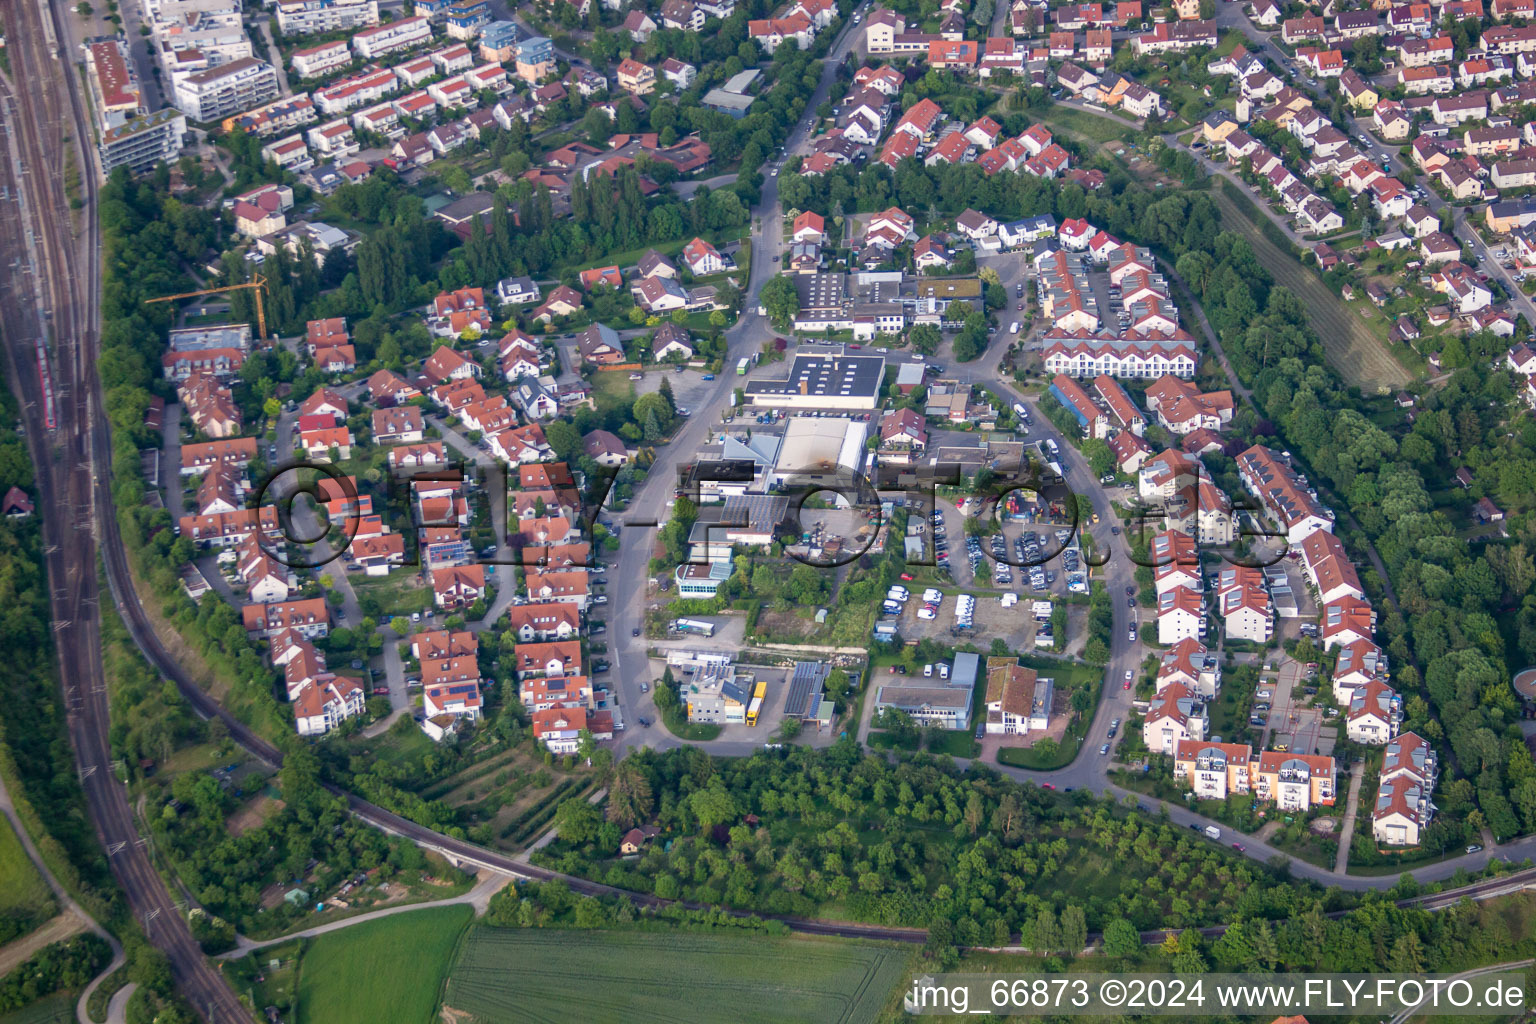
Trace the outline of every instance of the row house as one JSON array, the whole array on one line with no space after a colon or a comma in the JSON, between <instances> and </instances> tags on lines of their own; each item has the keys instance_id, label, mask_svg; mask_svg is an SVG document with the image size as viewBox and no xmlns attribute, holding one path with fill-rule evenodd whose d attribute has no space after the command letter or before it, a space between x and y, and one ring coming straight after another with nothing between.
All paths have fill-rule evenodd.
<instances>
[{"instance_id":1,"label":"row house","mask_svg":"<svg viewBox=\"0 0 1536 1024\"><path fill-rule=\"evenodd\" d=\"M1223 800L1232 795L1249 794L1284 811L1306 812L1315 807L1333 805L1336 793L1336 767L1332 757L1268 751L1261 752L1255 757L1247 744L1216 743L1190 738L1174 749L1174 778L1185 782L1198 798Z\"/></svg>"},{"instance_id":2,"label":"row house","mask_svg":"<svg viewBox=\"0 0 1536 1024\"><path fill-rule=\"evenodd\" d=\"M1346 707L1351 703L1356 692L1373 683L1385 683L1389 676L1390 665L1387 656L1371 640L1349 642L1341 647L1335 661L1331 681L1333 695L1336 703Z\"/></svg>"},{"instance_id":3,"label":"row house","mask_svg":"<svg viewBox=\"0 0 1536 1024\"><path fill-rule=\"evenodd\" d=\"M574 639L579 635L580 618L577 610L569 604L554 602L550 603L515 605L507 610L509 628L517 637L520 643Z\"/></svg>"},{"instance_id":4,"label":"row house","mask_svg":"<svg viewBox=\"0 0 1536 1024\"><path fill-rule=\"evenodd\" d=\"M1231 422L1235 407L1231 391L1203 393L1191 383L1171 375L1160 378L1145 393L1148 409L1156 414L1159 424L1171 433L1182 436L1199 429L1219 431Z\"/></svg>"},{"instance_id":5,"label":"row house","mask_svg":"<svg viewBox=\"0 0 1536 1024\"><path fill-rule=\"evenodd\" d=\"M1188 589L1200 594L1203 582L1198 553L1193 536L1183 531L1166 529L1153 536L1149 544L1149 555L1153 564L1154 588L1159 597L1174 589ZM1190 636L1199 635L1198 625ZM1189 637L1180 637L1176 644Z\"/></svg>"},{"instance_id":6,"label":"row house","mask_svg":"<svg viewBox=\"0 0 1536 1024\"><path fill-rule=\"evenodd\" d=\"M446 609L466 608L487 595L483 564L472 564L430 570L435 605L439 608Z\"/></svg>"},{"instance_id":7,"label":"row house","mask_svg":"<svg viewBox=\"0 0 1536 1024\"><path fill-rule=\"evenodd\" d=\"M343 40L334 41L296 50L291 55L290 62L294 72L302 78L320 78L350 65L353 59L353 55L347 42Z\"/></svg>"},{"instance_id":8,"label":"row house","mask_svg":"<svg viewBox=\"0 0 1536 1024\"><path fill-rule=\"evenodd\" d=\"M1494 54L1513 56L1523 53L1536 53L1536 25L1517 26L1499 25L1488 29L1482 33L1481 42L1486 52Z\"/></svg>"},{"instance_id":9,"label":"row house","mask_svg":"<svg viewBox=\"0 0 1536 1024\"><path fill-rule=\"evenodd\" d=\"M242 437L182 445L180 474L184 476L201 474L219 462L227 462L234 466L243 467L256 457L258 444L255 437Z\"/></svg>"},{"instance_id":10,"label":"row house","mask_svg":"<svg viewBox=\"0 0 1536 1024\"><path fill-rule=\"evenodd\" d=\"M242 619L246 632L265 639L282 630L287 630L310 641L328 635L329 623L329 605L323 597L283 602L246 604L242 608Z\"/></svg>"},{"instance_id":11,"label":"row house","mask_svg":"<svg viewBox=\"0 0 1536 1024\"><path fill-rule=\"evenodd\" d=\"M1247 744L1212 742L1201 739L1184 739L1179 742L1172 752L1174 757L1173 776L1175 781L1182 782L1198 799L1225 800L1229 795L1251 793L1250 770L1252 759L1251 747Z\"/></svg>"},{"instance_id":12,"label":"row house","mask_svg":"<svg viewBox=\"0 0 1536 1024\"><path fill-rule=\"evenodd\" d=\"M1379 779L1380 787L1373 813L1373 835L1379 843L1389 846L1410 846L1419 844L1422 831L1432 819L1435 808L1431 798L1438 776L1438 763L1434 750L1422 737L1412 732L1399 734L1387 744Z\"/></svg>"},{"instance_id":13,"label":"row house","mask_svg":"<svg viewBox=\"0 0 1536 1024\"><path fill-rule=\"evenodd\" d=\"M1274 611L1262 571L1251 567L1233 566L1222 570L1217 579L1217 606L1229 638L1268 644L1273 634Z\"/></svg>"},{"instance_id":14,"label":"row house","mask_svg":"<svg viewBox=\"0 0 1536 1024\"><path fill-rule=\"evenodd\" d=\"M353 34L350 42L354 52L360 59L371 60L383 55L414 47L431 40L431 28L429 20L424 17L407 17L396 21L363 30Z\"/></svg>"},{"instance_id":15,"label":"row house","mask_svg":"<svg viewBox=\"0 0 1536 1024\"><path fill-rule=\"evenodd\" d=\"M1376 615L1370 604L1363 599L1351 596L1343 596L1323 606L1321 620L1321 644L1325 651L1338 647L1372 639L1376 628Z\"/></svg>"},{"instance_id":16,"label":"row house","mask_svg":"<svg viewBox=\"0 0 1536 1024\"><path fill-rule=\"evenodd\" d=\"M1305 537L1300 544L1301 558L1305 574L1316 592L1319 603L1324 606L1348 597L1364 601L1365 595L1354 566L1349 560L1341 541L1329 530L1317 530Z\"/></svg>"},{"instance_id":17,"label":"row house","mask_svg":"<svg viewBox=\"0 0 1536 1024\"><path fill-rule=\"evenodd\" d=\"M1185 638L1163 653L1158 666L1155 683L1156 691L1160 693L1168 686L1176 683L1181 684L1203 700L1212 700L1219 694L1221 677L1219 662L1204 644L1193 638Z\"/></svg>"},{"instance_id":18,"label":"row house","mask_svg":"<svg viewBox=\"0 0 1536 1024\"><path fill-rule=\"evenodd\" d=\"M1391 687L1378 680L1374 680L1354 689L1345 718L1347 736L1353 742L1369 745L1384 745L1393 738L1402 719L1401 699Z\"/></svg>"},{"instance_id":19,"label":"row house","mask_svg":"<svg viewBox=\"0 0 1536 1024\"><path fill-rule=\"evenodd\" d=\"M536 740L541 743L553 754L576 754L581 750L584 731L595 740L612 739L614 729L611 712L606 710L591 712L583 708L555 707L534 712L531 717L532 731Z\"/></svg>"},{"instance_id":20,"label":"row house","mask_svg":"<svg viewBox=\"0 0 1536 1024\"><path fill-rule=\"evenodd\" d=\"M353 125L343 118L332 121L309 129L306 136L310 150L316 154L328 160L339 160L359 152L361 147L356 137Z\"/></svg>"},{"instance_id":21,"label":"row house","mask_svg":"<svg viewBox=\"0 0 1536 1024\"><path fill-rule=\"evenodd\" d=\"M1209 728L1204 704L1186 685L1174 681L1155 695L1143 723L1143 738L1148 750L1156 753L1173 754L1182 743L1205 740Z\"/></svg>"},{"instance_id":22,"label":"row house","mask_svg":"<svg viewBox=\"0 0 1536 1024\"><path fill-rule=\"evenodd\" d=\"M1318 500L1303 476L1295 472L1288 459L1263 446L1255 445L1238 456L1239 473L1245 485L1269 515L1282 527L1289 543L1296 544L1316 530L1333 530L1334 514Z\"/></svg>"},{"instance_id":23,"label":"row house","mask_svg":"<svg viewBox=\"0 0 1536 1024\"><path fill-rule=\"evenodd\" d=\"M360 74L315 91L312 97L316 106L324 115L331 116L370 104L394 93L399 87L399 82L395 74L388 70L376 70Z\"/></svg>"},{"instance_id":24,"label":"row house","mask_svg":"<svg viewBox=\"0 0 1536 1024\"><path fill-rule=\"evenodd\" d=\"M402 88L414 90L420 88L440 74L439 70L429 55L424 54L395 64L391 69Z\"/></svg>"},{"instance_id":25,"label":"row house","mask_svg":"<svg viewBox=\"0 0 1536 1024\"><path fill-rule=\"evenodd\" d=\"M1183 640L1203 638L1205 627L1204 599L1199 591L1190 587L1176 586L1159 593L1156 613L1159 644L1171 646Z\"/></svg>"},{"instance_id":26,"label":"row house","mask_svg":"<svg viewBox=\"0 0 1536 1024\"><path fill-rule=\"evenodd\" d=\"M1174 24L1162 23L1154 25L1151 31L1133 36L1132 43L1133 51L1137 54L1172 52L1184 52L1203 47L1215 48L1218 40L1218 32L1215 20L1186 20Z\"/></svg>"},{"instance_id":27,"label":"row house","mask_svg":"<svg viewBox=\"0 0 1536 1024\"><path fill-rule=\"evenodd\" d=\"M1320 806L1333 806L1336 796L1336 765L1332 756L1264 750L1250 766L1249 776L1254 797L1263 802L1273 803L1279 810L1304 813Z\"/></svg>"},{"instance_id":28,"label":"row house","mask_svg":"<svg viewBox=\"0 0 1536 1024\"><path fill-rule=\"evenodd\" d=\"M296 732L302 736L324 735L348 719L364 713L366 699L362 686L357 680L347 677L331 675L323 680L306 683L300 687L291 702L295 717Z\"/></svg>"},{"instance_id":29,"label":"row house","mask_svg":"<svg viewBox=\"0 0 1536 1024\"><path fill-rule=\"evenodd\" d=\"M1193 378L1198 361L1193 337L1182 330L1163 336L1143 337L1117 334L1106 329L1097 331L1052 329L1044 334L1042 352L1047 372L1054 374L1061 373L1080 378L1105 374L1118 378L1154 379L1168 374Z\"/></svg>"},{"instance_id":30,"label":"row house","mask_svg":"<svg viewBox=\"0 0 1536 1024\"><path fill-rule=\"evenodd\" d=\"M178 524L180 535L200 548L207 547L219 548L239 545L258 531L270 537L280 536L280 531L275 506L265 505L258 509L239 508L230 511L216 512L205 515L182 516Z\"/></svg>"},{"instance_id":31,"label":"row house","mask_svg":"<svg viewBox=\"0 0 1536 1024\"><path fill-rule=\"evenodd\" d=\"M198 372L191 374L178 384L177 393L184 410L195 427L201 433L214 439L231 438L240 433L242 426L241 415L229 389L220 384L217 378L210 374Z\"/></svg>"},{"instance_id":32,"label":"row house","mask_svg":"<svg viewBox=\"0 0 1536 1024\"><path fill-rule=\"evenodd\" d=\"M1403 66L1399 72L1399 83L1408 96L1432 95L1442 96L1450 94L1455 88L1455 80L1450 68L1442 64L1418 67Z\"/></svg>"}]
</instances>

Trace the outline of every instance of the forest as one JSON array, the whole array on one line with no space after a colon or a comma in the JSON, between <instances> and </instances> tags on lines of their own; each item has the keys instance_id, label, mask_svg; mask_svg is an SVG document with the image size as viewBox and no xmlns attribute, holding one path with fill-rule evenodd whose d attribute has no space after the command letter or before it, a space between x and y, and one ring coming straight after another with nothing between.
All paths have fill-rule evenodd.
<instances>
[{"instance_id":1,"label":"forest","mask_svg":"<svg viewBox=\"0 0 1536 1024\"><path fill-rule=\"evenodd\" d=\"M837 917L893 925L944 926L959 945L993 944L1020 932L1029 945L1037 927L1050 931L1065 917L1090 930L1122 917L1138 928L1195 926L1242 917L1270 919L1295 915L1323 894L1309 885L1288 881L1181 828L1136 812L1118 814L1112 804L1082 795L1069 797L1018 784L979 767L957 774L948 759L919 754L893 763L844 740L825 750L763 751L749 758L713 759L695 747L633 753L612 769L605 809L575 799L560 804L555 820L561 838L535 855L536 863L627 889L763 913ZM624 829L649 824L660 830L637 860L615 856ZM1342 894L1328 895L1329 909L1344 906Z\"/></svg>"}]
</instances>

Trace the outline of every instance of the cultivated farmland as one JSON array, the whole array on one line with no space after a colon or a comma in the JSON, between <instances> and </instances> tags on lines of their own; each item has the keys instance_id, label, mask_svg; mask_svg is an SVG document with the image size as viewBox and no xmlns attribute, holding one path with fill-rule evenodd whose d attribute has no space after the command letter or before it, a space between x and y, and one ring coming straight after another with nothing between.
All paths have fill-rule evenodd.
<instances>
[{"instance_id":1,"label":"cultivated farmland","mask_svg":"<svg viewBox=\"0 0 1536 1024\"><path fill-rule=\"evenodd\" d=\"M1263 235L1257 224L1218 187L1210 193L1221 212L1222 227L1241 234L1249 242L1260 262L1279 284L1289 288L1306 306L1309 318L1321 341L1330 361L1346 382L1370 393L1405 386L1412 378L1386 349L1387 342L1362 321L1310 270Z\"/></svg>"},{"instance_id":2,"label":"cultivated farmland","mask_svg":"<svg viewBox=\"0 0 1536 1024\"><path fill-rule=\"evenodd\" d=\"M0 1015L0 1024L72 1024L75 1020L75 996L70 993L57 993L30 1004L18 1010Z\"/></svg>"},{"instance_id":3,"label":"cultivated farmland","mask_svg":"<svg viewBox=\"0 0 1536 1024\"><path fill-rule=\"evenodd\" d=\"M314 939L301 958L297 1021L301 1024L429 1024L438 1001L442 979L448 970L458 939L473 914L469 906L450 906L400 914L337 930Z\"/></svg>"},{"instance_id":4,"label":"cultivated farmland","mask_svg":"<svg viewBox=\"0 0 1536 1024\"><path fill-rule=\"evenodd\" d=\"M484 1024L519 1024L579 1018L592 1024L731 1020L741 1022L863 1022L875 1020L903 980L911 951L890 946L825 939L781 938L757 934L670 932L601 932L500 929L482 926L472 929L448 981L444 1014Z\"/></svg>"}]
</instances>

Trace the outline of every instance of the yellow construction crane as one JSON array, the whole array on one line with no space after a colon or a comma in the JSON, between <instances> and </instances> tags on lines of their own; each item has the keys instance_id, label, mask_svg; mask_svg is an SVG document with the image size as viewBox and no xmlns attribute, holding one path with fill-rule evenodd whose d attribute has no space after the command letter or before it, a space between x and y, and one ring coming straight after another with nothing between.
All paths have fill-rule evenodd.
<instances>
[{"instance_id":1,"label":"yellow construction crane","mask_svg":"<svg viewBox=\"0 0 1536 1024\"><path fill-rule=\"evenodd\" d=\"M262 296L265 280L259 273L249 282L218 287L148 299L144 300L146 304L172 301L205 295L248 289L254 289L258 326L258 343L264 346L267 340Z\"/></svg>"}]
</instances>

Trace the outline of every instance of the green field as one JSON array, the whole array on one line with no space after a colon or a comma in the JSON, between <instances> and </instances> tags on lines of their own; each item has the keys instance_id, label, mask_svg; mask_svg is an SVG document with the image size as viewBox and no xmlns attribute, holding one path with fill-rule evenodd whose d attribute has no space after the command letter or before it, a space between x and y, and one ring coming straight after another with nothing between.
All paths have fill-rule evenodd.
<instances>
[{"instance_id":1,"label":"green field","mask_svg":"<svg viewBox=\"0 0 1536 1024\"><path fill-rule=\"evenodd\" d=\"M28 858L16 834L7 822L0 821L0 920L6 923L0 927L0 944L32 930L57 912L57 907L45 881Z\"/></svg>"},{"instance_id":2,"label":"green field","mask_svg":"<svg viewBox=\"0 0 1536 1024\"><path fill-rule=\"evenodd\" d=\"M911 951L890 946L825 939L771 937L759 934L672 932L598 932L477 928L472 929L449 979L444 1008L464 1013L476 1024L506 1024L581 1019L585 1024L706 1021L763 1022L863 1022L877 1019L905 977Z\"/></svg>"},{"instance_id":3,"label":"green field","mask_svg":"<svg viewBox=\"0 0 1536 1024\"><path fill-rule=\"evenodd\" d=\"M1222 227L1240 234L1249 242L1260 262L1278 283L1293 291L1307 308L1310 321L1320 338L1330 361L1345 381L1367 392L1400 388L1411 382L1411 376L1388 352L1384 326L1378 335L1312 272L1289 253L1283 251L1263 235L1256 223L1227 196L1220 187L1210 192L1221 213Z\"/></svg>"},{"instance_id":4,"label":"green field","mask_svg":"<svg viewBox=\"0 0 1536 1024\"><path fill-rule=\"evenodd\" d=\"M8 1013L0 1014L0 1024L72 1024L75 1020L75 996L68 993L58 993L39 1000L20 1009Z\"/></svg>"},{"instance_id":5,"label":"green field","mask_svg":"<svg viewBox=\"0 0 1536 1024\"><path fill-rule=\"evenodd\" d=\"M1140 130L1136 124L1108 113L1100 114L1080 109L1057 105L1041 118L1050 127L1099 143L1103 143L1133 137Z\"/></svg>"},{"instance_id":6,"label":"green field","mask_svg":"<svg viewBox=\"0 0 1536 1024\"><path fill-rule=\"evenodd\" d=\"M428 1024L433 1019L442 979L449 969L459 937L473 914L469 906L451 906L400 914L342 929L314 939L301 960L297 1021L301 1024Z\"/></svg>"}]
</instances>

